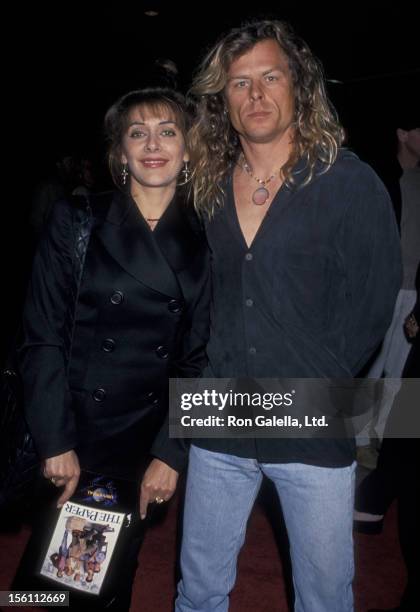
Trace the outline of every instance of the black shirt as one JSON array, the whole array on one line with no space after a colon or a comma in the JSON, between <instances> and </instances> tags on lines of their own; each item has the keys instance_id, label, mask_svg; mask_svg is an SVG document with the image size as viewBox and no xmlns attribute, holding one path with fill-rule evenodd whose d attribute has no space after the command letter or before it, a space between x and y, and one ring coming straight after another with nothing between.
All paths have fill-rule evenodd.
<instances>
[{"instance_id":1,"label":"black shirt","mask_svg":"<svg viewBox=\"0 0 420 612\"><path fill-rule=\"evenodd\" d=\"M356 376L381 341L392 318L393 307L401 281L401 261L398 232L390 199L382 183L373 170L351 153L343 150L332 167L325 172L319 164L315 177L308 185L302 186L305 176L305 166L301 161L294 170L295 187L283 185L276 195L250 247L246 245L236 213L231 177L227 182L225 204L207 225L207 235L212 257L212 298L210 340L207 348L209 366L203 375L208 377L305 378L345 378ZM283 439L195 439L194 444L215 451L256 458L262 462L301 462L315 465L338 466L350 465L354 456L354 442L350 440Z\"/></svg>"}]
</instances>

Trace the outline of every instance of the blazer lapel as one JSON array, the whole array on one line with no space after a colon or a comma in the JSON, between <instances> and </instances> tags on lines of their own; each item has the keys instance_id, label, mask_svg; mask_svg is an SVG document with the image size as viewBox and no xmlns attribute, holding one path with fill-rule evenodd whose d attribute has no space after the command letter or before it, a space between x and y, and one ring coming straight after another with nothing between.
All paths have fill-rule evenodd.
<instances>
[{"instance_id":1,"label":"blazer lapel","mask_svg":"<svg viewBox=\"0 0 420 612\"><path fill-rule=\"evenodd\" d=\"M94 206L94 214L97 220L95 234L115 260L130 274L142 283L163 294L176 298L182 297L180 288L175 275L162 252L155 237L130 196L116 192L104 216L97 216Z\"/></svg>"}]
</instances>

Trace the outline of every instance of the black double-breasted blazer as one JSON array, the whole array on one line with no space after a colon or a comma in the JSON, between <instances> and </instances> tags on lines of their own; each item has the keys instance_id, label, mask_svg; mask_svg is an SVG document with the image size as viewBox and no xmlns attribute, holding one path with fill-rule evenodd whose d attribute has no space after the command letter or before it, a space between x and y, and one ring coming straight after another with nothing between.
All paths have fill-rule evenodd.
<instances>
[{"instance_id":1,"label":"black double-breasted blazer","mask_svg":"<svg viewBox=\"0 0 420 612\"><path fill-rule=\"evenodd\" d=\"M167 386L169 376L198 376L205 361L205 346L208 334L208 252L204 236L194 215L179 193L172 202L152 233L130 196L119 193L96 195L92 200L93 225L87 250L76 304L70 358L66 359L63 338L69 303L73 298L69 290L73 253L73 203L61 202L56 204L36 255L24 315L24 339L21 351L21 369L24 385L26 417L40 456L44 458L53 456L74 448L79 450L86 467L101 468L97 464L105 461L107 469L133 456L140 462L146 456L157 433L162 427L167 410ZM186 459L178 441L166 440L161 431L156 455L179 470Z\"/></svg>"}]
</instances>

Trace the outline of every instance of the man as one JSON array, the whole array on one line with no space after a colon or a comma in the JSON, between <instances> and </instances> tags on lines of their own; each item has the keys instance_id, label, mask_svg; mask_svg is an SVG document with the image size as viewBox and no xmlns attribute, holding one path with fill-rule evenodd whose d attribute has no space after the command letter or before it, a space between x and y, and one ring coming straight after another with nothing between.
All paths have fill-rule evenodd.
<instances>
[{"instance_id":1,"label":"man","mask_svg":"<svg viewBox=\"0 0 420 612\"><path fill-rule=\"evenodd\" d=\"M198 154L194 160L196 204L211 217L206 230L212 255L212 318L208 350L209 365L204 376L237 378L298 377L350 377L356 375L382 339L390 320L400 281L400 261L397 230L388 194L375 174L353 154L339 151L343 132L326 100L321 69L307 46L279 21L262 21L231 31L206 57L191 90L197 101L197 120L191 136ZM194 440L190 451L181 560L182 578L178 590L176 611L227 611L229 594L235 582L237 557L245 537L246 524L264 473L273 481L280 497L289 536L294 579L296 612L350 612L353 608L352 584L353 572L352 527L354 479L354 444L351 440L305 439L218 439Z\"/></svg>"},{"instance_id":2,"label":"man","mask_svg":"<svg viewBox=\"0 0 420 612\"><path fill-rule=\"evenodd\" d=\"M416 300L415 278L420 259L420 130L418 121L408 119L408 124L403 122L404 128L399 127L396 132L398 145L397 156L399 179L389 192L393 194L394 204L401 219L401 239L403 270L403 280L395 306L391 324L388 329L380 352L366 375L371 378L385 377L383 392L377 407L374 419L366 425L357 437L358 453L358 462L369 469L375 468L378 454L373 439L382 440L386 423L395 397L400 387L400 380L411 346L404 332L404 321L411 311Z\"/></svg>"}]
</instances>

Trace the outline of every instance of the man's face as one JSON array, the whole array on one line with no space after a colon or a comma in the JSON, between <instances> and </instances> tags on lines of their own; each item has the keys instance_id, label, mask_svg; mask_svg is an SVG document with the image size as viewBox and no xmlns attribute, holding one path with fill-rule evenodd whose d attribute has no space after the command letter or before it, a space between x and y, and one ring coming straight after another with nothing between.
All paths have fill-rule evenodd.
<instances>
[{"instance_id":1,"label":"man's face","mask_svg":"<svg viewBox=\"0 0 420 612\"><path fill-rule=\"evenodd\" d=\"M405 143L410 153L414 155L420 160L420 128L415 128L406 132L406 138Z\"/></svg>"},{"instance_id":2,"label":"man's face","mask_svg":"<svg viewBox=\"0 0 420 612\"><path fill-rule=\"evenodd\" d=\"M225 89L225 95L227 107L232 124L238 134L250 142L261 143L275 141L283 137L288 130L291 134L295 107L292 81L287 58L276 41L271 38L257 43L247 52L232 62L228 72L228 79Z\"/></svg>"}]
</instances>

